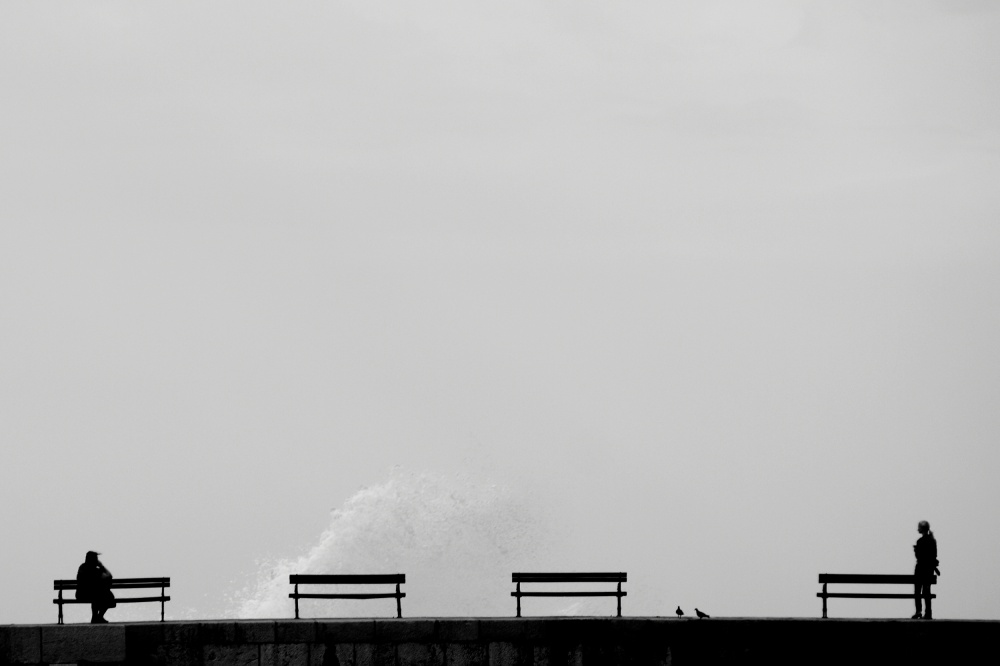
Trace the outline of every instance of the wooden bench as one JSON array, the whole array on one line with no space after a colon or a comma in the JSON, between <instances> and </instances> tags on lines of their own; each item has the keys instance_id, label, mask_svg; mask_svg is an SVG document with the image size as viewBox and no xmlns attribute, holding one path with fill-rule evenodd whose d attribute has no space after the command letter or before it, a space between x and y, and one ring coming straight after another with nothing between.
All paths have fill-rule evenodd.
<instances>
[{"instance_id":1,"label":"wooden bench","mask_svg":"<svg viewBox=\"0 0 1000 666\"><path fill-rule=\"evenodd\" d=\"M819 574L818 582L823 585L822 591L816 594L823 600L822 617L827 619L827 598L906 599L914 599L916 595L912 591L908 594L892 593L835 593L826 591L828 584L876 584L880 585L903 584L914 587L917 581L917 575L883 575L861 574L826 574ZM937 576L930 576L930 584L937 583ZM929 598L937 598L932 593Z\"/></svg>"},{"instance_id":2,"label":"wooden bench","mask_svg":"<svg viewBox=\"0 0 1000 666\"><path fill-rule=\"evenodd\" d=\"M170 577L161 577L159 578L122 578L111 579L111 590L150 588L160 588L160 596L138 597L115 597L116 604L130 603L161 602L161 622L164 621L165 602L171 600L165 593L165 589L170 586ZM63 591L76 591L78 582L74 579L70 580L54 580L54 587L59 593L58 597L52 601L58 605L58 624L64 624L63 604L88 604L92 602L63 597Z\"/></svg>"},{"instance_id":3,"label":"wooden bench","mask_svg":"<svg viewBox=\"0 0 1000 666\"><path fill-rule=\"evenodd\" d=\"M622 583L627 582L627 573L622 572L542 573L516 572L512 574L512 582L516 584L516 590L510 594L517 598L517 617L521 617L521 597L589 597L612 596L617 597L617 616L621 618L621 598L628 594L621 589ZM525 592L521 591L521 583L617 583L617 591L539 591Z\"/></svg>"},{"instance_id":4,"label":"wooden bench","mask_svg":"<svg viewBox=\"0 0 1000 666\"><path fill-rule=\"evenodd\" d=\"M299 599L363 599L396 598L397 617L401 619L401 599L407 595L400 591L400 584L405 583L405 574L334 575L318 575L292 574L288 581L295 586L294 591L288 596L295 600L295 618L299 620ZM299 584L305 585L378 584L395 584L395 592L375 593L299 593Z\"/></svg>"}]
</instances>

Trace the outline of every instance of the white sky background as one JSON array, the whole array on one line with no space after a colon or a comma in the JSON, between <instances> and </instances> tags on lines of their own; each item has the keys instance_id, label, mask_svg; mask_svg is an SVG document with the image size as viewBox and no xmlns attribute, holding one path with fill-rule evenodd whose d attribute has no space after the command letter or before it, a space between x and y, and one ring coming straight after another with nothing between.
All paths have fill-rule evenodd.
<instances>
[{"instance_id":1,"label":"white sky background","mask_svg":"<svg viewBox=\"0 0 1000 666\"><path fill-rule=\"evenodd\" d=\"M363 485L383 482L392 466L447 473L468 468L527 488L564 536L539 568L628 570L633 614L669 614L678 603L722 615L819 615L817 572L908 573L917 520L928 519L938 536L943 570L937 615L999 619L1000 319L1000 5L991 1L669 2L397 2L2 3L0 17L0 440L2 448L0 622L54 622L51 580L73 576L87 549L98 549L116 576L173 576L175 610L216 617L261 556L296 556L315 542L334 509ZM834 602L833 615L908 616L906 602Z\"/></svg>"}]
</instances>

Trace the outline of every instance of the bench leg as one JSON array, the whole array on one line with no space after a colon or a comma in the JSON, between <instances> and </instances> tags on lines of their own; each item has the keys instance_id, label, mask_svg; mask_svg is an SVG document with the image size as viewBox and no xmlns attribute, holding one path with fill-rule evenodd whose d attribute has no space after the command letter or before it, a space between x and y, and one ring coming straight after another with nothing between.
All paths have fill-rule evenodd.
<instances>
[{"instance_id":1,"label":"bench leg","mask_svg":"<svg viewBox=\"0 0 1000 666\"><path fill-rule=\"evenodd\" d=\"M824 583L822 593L822 618L827 618L827 585L828 584Z\"/></svg>"},{"instance_id":2,"label":"bench leg","mask_svg":"<svg viewBox=\"0 0 1000 666\"><path fill-rule=\"evenodd\" d=\"M397 618L401 618L401 595L400 586L397 582L396 587L396 594L397 614Z\"/></svg>"}]
</instances>

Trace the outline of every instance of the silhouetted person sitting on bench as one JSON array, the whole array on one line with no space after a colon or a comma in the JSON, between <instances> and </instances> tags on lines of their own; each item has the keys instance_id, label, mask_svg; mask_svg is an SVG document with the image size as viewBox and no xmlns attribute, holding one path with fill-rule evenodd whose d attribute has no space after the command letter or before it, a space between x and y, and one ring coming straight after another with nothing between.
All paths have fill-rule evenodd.
<instances>
[{"instance_id":1,"label":"silhouetted person sitting on bench","mask_svg":"<svg viewBox=\"0 0 1000 666\"><path fill-rule=\"evenodd\" d=\"M115 598L111 590L112 574L98 559L99 552L89 551L86 555L85 562L78 567L76 598L81 601L87 601L91 602L92 614L91 623L108 623L104 616L107 610L116 606Z\"/></svg>"},{"instance_id":2,"label":"silhouetted person sitting on bench","mask_svg":"<svg viewBox=\"0 0 1000 666\"><path fill-rule=\"evenodd\" d=\"M918 530L921 536L913 547L916 559L916 564L914 574L917 579L914 592L916 611L912 619L932 619L931 588L930 578L935 574L939 575L936 540L927 521L919 521ZM922 613L921 600L925 602L926 612Z\"/></svg>"}]
</instances>

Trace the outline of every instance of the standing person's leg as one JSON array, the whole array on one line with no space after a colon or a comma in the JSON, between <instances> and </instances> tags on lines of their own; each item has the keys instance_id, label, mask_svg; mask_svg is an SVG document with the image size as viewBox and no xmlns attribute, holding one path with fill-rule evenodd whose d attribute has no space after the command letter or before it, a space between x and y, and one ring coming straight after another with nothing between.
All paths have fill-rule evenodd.
<instances>
[{"instance_id":1,"label":"standing person's leg","mask_svg":"<svg viewBox=\"0 0 1000 666\"><path fill-rule=\"evenodd\" d=\"M929 576L922 582L924 600L925 610L923 617L923 619L932 619L932 611L931 588Z\"/></svg>"},{"instance_id":2,"label":"standing person's leg","mask_svg":"<svg viewBox=\"0 0 1000 666\"><path fill-rule=\"evenodd\" d=\"M922 605L921 598L922 594L921 585L920 571L916 570L914 573L916 577L916 581L914 587L914 591L915 613L911 619L921 619L922 615Z\"/></svg>"}]
</instances>

